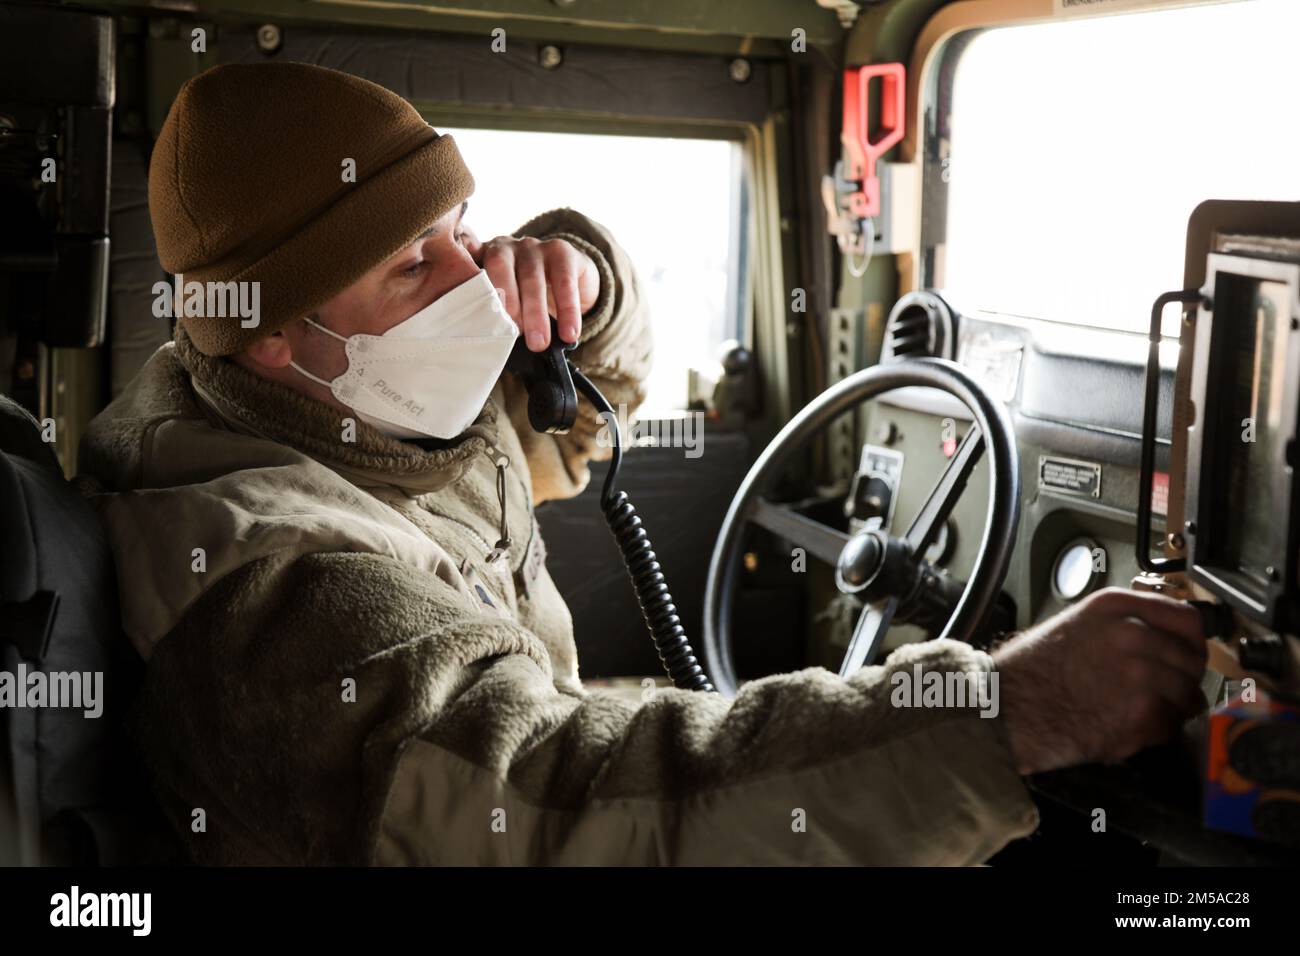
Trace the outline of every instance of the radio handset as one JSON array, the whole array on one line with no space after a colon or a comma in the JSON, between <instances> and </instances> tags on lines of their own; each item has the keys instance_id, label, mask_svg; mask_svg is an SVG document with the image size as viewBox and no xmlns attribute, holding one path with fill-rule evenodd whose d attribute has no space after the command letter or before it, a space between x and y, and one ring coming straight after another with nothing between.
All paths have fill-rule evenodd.
<instances>
[{"instance_id":1,"label":"radio handset","mask_svg":"<svg viewBox=\"0 0 1300 956\"><path fill-rule=\"evenodd\" d=\"M622 442L616 413L598 389L567 357L576 346L561 340L555 320L551 320L551 344L540 353L529 350L523 335L516 341L505 367L520 378L528 393L528 414L530 425L538 432L556 434L568 433L577 419L578 390L593 404L612 438L613 454L601 493L601 509L622 554L643 615L663 665L677 688L712 692L714 688L689 643L667 587L666 581L641 521L625 492L613 490L622 459Z\"/></svg>"},{"instance_id":2,"label":"radio handset","mask_svg":"<svg viewBox=\"0 0 1300 956\"><path fill-rule=\"evenodd\" d=\"M555 320L551 319L551 343L543 352L534 352L528 349L524 336L520 335L516 341L504 367L521 379L528 393L528 415L530 424L536 431L544 433L567 433L575 422L577 411L577 395L566 354L576 348L576 343L563 342L558 334Z\"/></svg>"}]
</instances>

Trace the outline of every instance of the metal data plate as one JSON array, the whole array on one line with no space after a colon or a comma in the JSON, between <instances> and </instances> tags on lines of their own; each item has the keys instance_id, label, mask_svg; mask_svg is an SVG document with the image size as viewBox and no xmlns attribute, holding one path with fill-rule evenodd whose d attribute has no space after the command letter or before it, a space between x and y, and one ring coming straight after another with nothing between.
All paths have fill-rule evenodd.
<instances>
[{"instance_id":1,"label":"metal data plate","mask_svg":"<svg viewBox=\"0 0 1300 956\"><path fill-rule=\"evenodd\" d=\"M1040 456L1038 476L1040 492L1076 497L1082 497L1096 500L1101 497L1102 465L1098 463L1055 456Z\"/></svg>"}]
</instances>

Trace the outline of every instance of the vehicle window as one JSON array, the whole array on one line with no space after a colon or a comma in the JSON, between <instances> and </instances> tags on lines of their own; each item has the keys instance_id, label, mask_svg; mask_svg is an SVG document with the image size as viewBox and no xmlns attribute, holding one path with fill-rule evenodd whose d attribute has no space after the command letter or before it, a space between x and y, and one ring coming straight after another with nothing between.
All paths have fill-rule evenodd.
<instances>
[{"instance_id":1,"label":"vehicle window","mask_svg":"<svg viewBox=\"0 0 1300 956\"><path fill-rule=\"evenodd\" d=\"M717 365L722 341L738 337L739 237L745 235L740 220L740 144L731 141L449 128L437 127L453 135L477 182L466 220L481 239L511 233L533 215L560 206L570 206L608 227L633 260L650 305L656 344L654 367L648 382L649 394L641 415L665 414L686 407L688 369L712 370Z\"/></svg>"},{"instance_id":2,"label":"vehicle window","mask_svg":"<svg viewBox=\"0 0 1300 956\"><path fill-rule=\"evenodd\" d=\"M1203 199L1300 200L1300 125L1288 120L1295 81L1294 39L1300 29L1300 5L1293 0L1243 0L1224 4L990 29L953 44L957 61L946 65L952 88L937 98L951 110L937 122L950 138L928 162L942 164L938 179L947 182L946 244L931 236L931 279L965 308L1132 331L1145 330L1153 301L1162 292L1182 287L1188 217Z\"/></svg>"}]
</instances>

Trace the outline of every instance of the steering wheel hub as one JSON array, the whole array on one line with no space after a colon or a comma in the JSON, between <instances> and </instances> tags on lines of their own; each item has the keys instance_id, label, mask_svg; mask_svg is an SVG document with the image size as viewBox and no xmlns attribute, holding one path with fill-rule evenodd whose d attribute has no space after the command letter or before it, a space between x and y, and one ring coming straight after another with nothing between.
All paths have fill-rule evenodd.
<instances>
[{"instance_id":1,"label":"steering wheel hub","mask_svg":"<svg viewBox=\"0 0 1300 956\"><path fill-rule=\"evenodd\" d=\"M906 542L877 529L860 532L849 539L841 552L835 568L836 586L841 593L857 595L867 601L879 600L890 596L903 597L910 592L918 577L916 563Z\"/></svg>"},{"instance_id":2,"label":"steering wheel hub","mask_svg":"<svg viewBox=\"0 0 1300 956\"><path fill-rule=\"evenodd\" d=\"M860 592L867 587L880 571L885 555L885 537L876 530L854 536L844 547L836 564L836 586L842 593L851 594Z\"/></svg>"}]
</instances>

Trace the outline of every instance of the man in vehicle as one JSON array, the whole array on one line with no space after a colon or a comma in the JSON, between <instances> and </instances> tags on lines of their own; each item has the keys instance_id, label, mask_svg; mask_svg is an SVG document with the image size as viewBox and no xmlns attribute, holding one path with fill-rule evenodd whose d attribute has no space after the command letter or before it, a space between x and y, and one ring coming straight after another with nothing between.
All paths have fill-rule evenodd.
<instances>
[{"instance_id":1,"label":"man in vehicle","mask_svg":"<svg viewBox=\"0 0 1300 956\"><path fill-rule=\"evenodd\" d=\"M589 404L568 435L540 435L528 427L521 384L502 369L517 326L535 351L548 342L550 312L585 370L613 404L638 405L652 356L650 323L630 260L601 226L568 209L540 215L513 236L478 242L461 218L474 184L455 147L395 94L355 77L310 66L285 63L216 67L180 90L152 155L149 203L162 264L186 283L258 283L258 316L197 314L183 285L176 336L92 425L80 461L105 492L97 497L120 569L124 629L149 664L132 725L164 809L193 859L203 863L975 863L1036 828L1037 814L1020 775L1085 761L1120 759L1171 734L1198 707L1204 645L1193 610L1161 597L1106 590L988 655L956 641L912 645L846 679L815 668L748 683L735 698L665 689L638 708L581 687L569 612L548 575L533 505L576 494L590 479L586 463L605 454ZM999 673L999 716L986 720L974 707L893 707L891 673Z\"/></svg>"}]
</instances>

